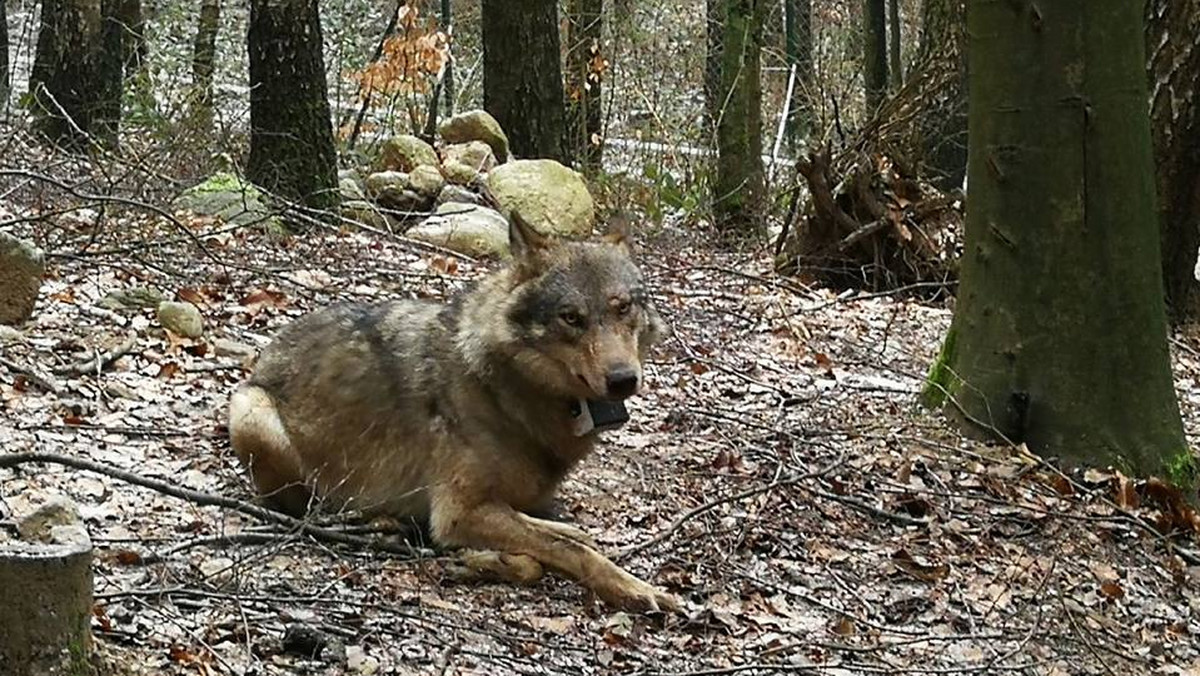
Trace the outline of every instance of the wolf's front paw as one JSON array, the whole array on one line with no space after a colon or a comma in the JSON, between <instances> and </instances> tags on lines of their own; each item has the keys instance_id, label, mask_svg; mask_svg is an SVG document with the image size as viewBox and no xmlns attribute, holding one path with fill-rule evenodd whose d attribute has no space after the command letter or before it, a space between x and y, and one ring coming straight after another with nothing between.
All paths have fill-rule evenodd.
<instances>
[{"instance_id":1,"label":"wolf's front paw","mask_svg":"<svg viewBox=\"0 0 1200 676\"><path fill-rule=\"evenodd\" d=\"M610 584L596 586L595 591L602 600L609 605L620 609L639 612L663 612L678 613L682 612L682 603L676 596L659 590L653 586L627 573Z\"/></svg>"}]
</instances>

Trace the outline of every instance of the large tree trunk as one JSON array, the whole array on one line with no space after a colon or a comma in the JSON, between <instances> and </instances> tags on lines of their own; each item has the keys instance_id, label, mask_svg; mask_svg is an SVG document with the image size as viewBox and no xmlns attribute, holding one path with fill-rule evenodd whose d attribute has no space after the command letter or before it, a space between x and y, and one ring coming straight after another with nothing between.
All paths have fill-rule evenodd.
<instances>
[{"instance_id":1,"label":"large tree trunk","mask_svg":"<svg viewBox=\"0 0 1200 676\"><path fill-rule=\"evenodd\" d=\"M948 410L968 427L1023 444L1042 455L1160 475L1190 464L1169 364L1161 277L1140 5L1126 0L1065 0L1037 5L970 0L968 18L970 42L970 191L960 286L953 323L926 391L934 404L947 392L954 400Z\"/></svg>"},{"instance_id":2,"label":"large tree trunk","mask_svg":"<svg viewBox=\"0 0 1200 676\"><path fill-rule=\"evenodd\" d=\"M1150 0L1147 4L1147 27L1146 36L1152 94L1151 122L1154 139L1164 285L1170 317L1177 322L1193 315L1195 310L1191 301L1195 284L1194 273L1200 241L1200 100L1200 46L1196 43L1200 32L1200 0Z\"/></svg>"},{"instance_id":3,"label":"large tree trunk","mask_svg":"<svg viewBox=\"0 0 1200 676\"><path fill-rule=\"evenodd\" d=\"M863 47L864 66L863 73L867 116L873 115L881 104L887 88L888 76L886 37L886 21L885 0L864 0Z\"/></svg>"},{"instance_id":4,"label":"large tree trunk","mask_svg":"<svg viewBox=\"0 0 1200 676\"><path fill-rule=\"evenodd\" d=\"M191 110L194 122L200 130L211 131L214 116L213 105L213 79L216 49L216 43L220 22L220 0L201 0L199 16L193 44L192 69L192 89Z\"/></svg>"},{"instance_id":5,"label":"large tree trunk","mask_svg":"<svg viewBox=\"0 0 1200 676\"><path fill-rule=\"evenodd\" d=\"M792 93L787 124L788 140L793 146L799 137L809 134L813 125L811 97L814 80L812 53L811 10L811 0L785 0L785 50L789 69L795 67L796 77Z\"/></svg>"},{"instance_id":6,"label":"large tree trunk","mask_svg":"<svg viewBox=\"0 0 1200 676\"><path fill-rule=\"evenodd\" d=\"M538 157L569 161L564 150L566 135L566 118L556 0L483 0L481 16L484 76L484 108L495 117L509 138L511 151L515 156L530 158Z\"/></svg>"},{"instance_id":7,"label":"large tree trunk","mask_svg":"<svg viewBox=\"0 0 1200 676\"><path fill-rule=\"evenodd\" d=\"M111 68L103 68L104 27L101 0L43 0L38 41L30 82L34 103L35 129L50 141L64 147L73 148L85 147L91 138L101 143L114 143L115 121L105 119L106 114L111 115L112 84L105 81L105 77L112 77Z\"/></svg>"},{"instance_id":8,"label":"large tree trunk","mask_svg":"<svg viewBox=\"0 0 1200 676\"><path fill-rule=\"evenodd\" d=\"M601 137L602 115L601 94L603 78L606 74L605 56L602 48L603 26L602 20L603 0L568 0L569 19L567 61L567 91L569 127L567 151L588 171L597 171L601 168L603 146Z\"/></svg>"},{"instance_id":9,"label":"large tree trunk","mask_svg":"<svg viewBox=\"0 0 1200 676\"><path fill-rule=\"evenodd\" d=\"M724 0L726 8L722 52L720 100L724 103L718 114L718 156L717 177L714 187L714 212L719 229L726 238L754 237L765 231L765 183L762 159L761 75L762 22L765 13L764 0Z\"/></svg>"},{"instance_id":10,"label":"large tree trunk","mask_svg":"<svg viewBox=\"0 0 1200 676\"><path fill-rule=\"evenodd\" d=\"M968 126L966 81L967 67L964 0L924 0L922 11L922 33L918 54L909 77L925 77L937 82L937 86L929 88L933 96L926 104L918 117L917 126L920 137L920 156L913 158L920 166L922 174L941 190L947 191L960 188L966 175Z\"/></svg>"},{"instance_id":11,"label":"large tree trunk","mask_svg":"<svg viewBox=\"0 0 1200 676\"><path fill-rule=\"evenodd\" d=\"M317 0L251 0L248 35L249 67L251 90L251 145L246 177L271 192L302 201L312 207L327 207L336 203L336 162L326 84L319 10Z\"/></svg>"}]
</instances>

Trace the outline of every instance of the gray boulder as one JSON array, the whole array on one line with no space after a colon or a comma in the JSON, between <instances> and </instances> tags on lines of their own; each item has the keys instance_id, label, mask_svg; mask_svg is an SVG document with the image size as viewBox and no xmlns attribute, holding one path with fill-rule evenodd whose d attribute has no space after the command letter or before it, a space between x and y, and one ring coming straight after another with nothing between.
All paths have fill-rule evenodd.
<instances>
[{"instance_id":1,"label":"gray boulder","mask_svg":"<svg viewBox=\"0 0 1200 676\"><path fill-rule=\"evenodd\" d=\"M501 162L507 161L509 154L509 145L507 137L496 119L484 110L472 110L454 116L440 124L438 130L439 134L447 144L459 144L474 141L481 141L490 146L496 159Z\"/></svg>"},{"instance_id":2,"label":"gray boulder","mask_svg":"<svg viewBox=\"0 0 1200 676\"><path fill-rule=\"evenodd\" d=\"M495 167L497 163L491 147L481 141L471 141L466 143L448 145L443 152L443 173L448 181L463 185L469 185L478 181L489 171Z\"/></svg>"},{"instance_id":3,"label":"gray boulder","mask_svg":"<svg viewBox=\"0 0 1200 676\"><path fill-rule=\"evenodd\" d=\"M372 198L377 198L386 191L391 190L395 191L402 190L409 188L409 176L407 172L391 171L375 172L368 176L365 183L366 187L366 193Z\"/></svg>"},{"instance_id":4,"label":"gray boulder","mask_svg":"<svg viewBox=\"0 0 1200 676\"><path fill-rule=\"evenodd\" d=\"M505 257L509 255L508 238L508 222L500 213L490 208L459 203L446 203L439 207L436 214L405 232L407 237L444 247L474 257Z\"/></svg>"},{"instance_id":5,"label":"gray boulder","mask_svg":"<svg viewBox=\"0 0 1200 676\"><path fill-rule=\"evenodd\" d=\"M446 185L439 193L436 202L439 206L448 203L462 203L486 206L486 203L481 195L461 186L452 183Z\"/></svg>"},{"instance_id":6,"label":"gray boulder","mask_svg":"<svg viewBox=\"0 0 1200 676\"><path fill-rule=\"evenodd\" d=\"M31 243L0 231L0 324L14 324L24 321L31 316L42 281L45 266L43 252Z\"/></svg>"},{"instance_id":7,"label":"gray boulder","mask_svg":"<svg viewBox=\"0 0 1200 676\"><path fill-rule=\"evenodd\" d=\"M591 233L595 216L593 200L580 174L553 160L541 159L537 160L515 160L499 166L488 174L487 187L504 214L518 213L525 221L544 234L573 237L585 236Z\"/></svg>"}]
</instances>

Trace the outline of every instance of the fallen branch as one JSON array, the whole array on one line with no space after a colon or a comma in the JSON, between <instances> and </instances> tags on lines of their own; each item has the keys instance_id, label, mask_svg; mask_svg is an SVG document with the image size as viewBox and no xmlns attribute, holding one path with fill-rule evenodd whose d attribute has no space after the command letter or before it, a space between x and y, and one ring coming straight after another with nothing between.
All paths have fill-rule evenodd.
<instances>
[{"instance_id":1,"label":"fallen branch","mask_svg":"<svg viewBox=\"0 0 1200 676\"><path fill-rule=\"evenodd\" d=\"M25 452L0 455L0 469L13 467L21 464L38 462L56 464L101 474L200 505L226 508L262 521L279 525L309 536L318 541L375 550L417 558L429 554L428 550L421 549L406 543L392 543L381 539L352 535L338 530L316 526L308 521L294 517L242 500L181 487L160 480L142 476L122 469L80 458L45 452Z\"/></svg>"},{"instance_id":2,"label":"fallen branch","mask_svg":"<svg viewBox=\"0 0 1200 676\"><path fill-rule=\"evenodd\" d=\"M56 394L60 391L60 386L54 378L48 374L44 374L34 367L21 364L0 356L0 366L3 366L11 372L15 374L24 375L29 381L50 392Z\"/></svg>"},{"instance_id":3,"label":"fallen branch","mask_svg":"<svg viewBox=\"0 0 1200 676\"><path fill-rule=\"evenodd\" d=\"M98 353L92 358L54 369L55 374L65 376L79 376L91 373L98 374L120 358L127 355L137 346L137 336L131 335L122 343L108 352Z\"/></svg>"}]
</instances>

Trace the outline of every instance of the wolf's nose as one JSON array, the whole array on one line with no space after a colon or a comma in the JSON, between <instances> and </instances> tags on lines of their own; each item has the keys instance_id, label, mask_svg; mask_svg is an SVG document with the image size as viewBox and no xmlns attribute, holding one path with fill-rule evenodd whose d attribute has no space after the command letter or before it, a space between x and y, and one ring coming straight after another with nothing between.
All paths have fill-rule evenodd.
<instances>
[{"instance_id":1,"label":"wolf's nose","mask_svg":"<svg viewBox=\"0 0 1200 676\"><path fill-rule=\"evenodd\" d=\"M627 398L636 392L638 384L638 372L630 366L618 366L608 371L606 375L606 385L608 397L616 399Z\"/></svg>"}]
</instances>

